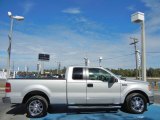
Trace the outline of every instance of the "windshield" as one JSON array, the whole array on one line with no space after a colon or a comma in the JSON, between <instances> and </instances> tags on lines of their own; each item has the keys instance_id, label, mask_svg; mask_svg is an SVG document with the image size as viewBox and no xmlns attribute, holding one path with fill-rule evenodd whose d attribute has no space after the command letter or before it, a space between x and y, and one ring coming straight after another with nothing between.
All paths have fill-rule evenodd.
<instances>
[{"instance_id":1,"label":"windshield","mask_svg":"<svg viewBox=\"0 0 160 120\"><path fill-rule=\"evenodd\" d=\"M105 68L104 67L105 70L114 76L119 79L121 79L121 75L117 75L110 71L109 69Z\"/></svg>"}]
</instances>

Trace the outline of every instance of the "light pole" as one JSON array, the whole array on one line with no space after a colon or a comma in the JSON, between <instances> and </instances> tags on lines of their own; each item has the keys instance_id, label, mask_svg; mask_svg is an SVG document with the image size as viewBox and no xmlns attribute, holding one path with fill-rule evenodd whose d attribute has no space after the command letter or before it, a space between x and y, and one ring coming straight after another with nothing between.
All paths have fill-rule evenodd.
<instances>
[{"instance_id":1,"label":"light pole","mask_svg":"<svg viewBox=\"0 0 160 120\"><path fill-rule=\"evenodd\" d=\"M11 51L12 37L13 29L13 25L14 19L18 20L19 21L24 20L24 17L22 16L13 16L11 12L8 12L8 16L11 18L11 22L10 31L8 35L9 41L8 54L8 65L7 74L7 78L11 77L10 76L10 63Z\"/></svg>"},{"instance_id":2,"label":"light pole","mask_svg":"<svg viewBox=\"0 0 160 120\"><path fill-rule=\"evenodd\" d=\"M138 67L139 76L139 80L141 80L142 76L141 78L141 54L139 50L137 50L137 55Z\"/></svg>"},{"instance_id":3,"label":"light pole","mask_svg":"<svg viewBox=\"0 0 160 120\"><path fill-rule=\"evenodd\" d=\"M103 57L99 57L99 67L101 67L101 64Z\"/></svg>"},{"instance_id":4,"label":"light pole","mask_svg":"<svg viewBox=\"0 0 160 120\"><path fill-rule=\"evenodd\" d=\"M84 58L85 62L85 66L89 66L89 59L88 58Z\"/></svg>"},{"instance_id":5,"label":"light pole","mask_svg":"<svg viewBox=\"0 0 160 120\"><path fill-rule=\"evenodd\" d=\"M141 48L142 58L141 56L142 60L142 80L146 81L146 55L145 40L145 26L144 17L144 13L140 12L137 12L131 15L131 21L135 23L140 23L141 25L141 39L142 41L141 46L142 44Z\"/></svg>"}]
</instances>

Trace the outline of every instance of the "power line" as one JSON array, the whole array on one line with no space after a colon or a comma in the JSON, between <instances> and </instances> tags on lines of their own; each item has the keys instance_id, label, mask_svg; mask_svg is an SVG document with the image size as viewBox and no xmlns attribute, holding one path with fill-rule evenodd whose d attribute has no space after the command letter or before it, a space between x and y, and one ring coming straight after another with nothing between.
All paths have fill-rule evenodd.
<instances>
[{"instance_id":1,"label":"power line","mask_svg":"<svg viewBox=\"0 0 160 120\"><path fill-rule=\"evenodd\" d=\"M130 56L136 54L134 53L130 53L132 54L127 54L119 56L107 58L102 60L108 60L117 58ZM154 53L158 53L156 54L160 53L160 52L145 52L149 54ZM89 60L92 62L97 62L99 60Z\"/></svg>"},{"instance_id":2,"label":"power line","mask_svg":"<svg viewBox=\"0 0 160 120\"><path fill-rule=\"evenodd\" d=\"M154 53L158 53L156 54L160 53L160 52L145 52L149 54Z\"/></svg>"},{"instance_id":3,"label":"power line","mask_svg":"<svg viewBox=\"0 0 160 120\"><path fill-rule=\"evenodd\" d=\"M130 53L132 54L127 54L119 56L107 58L103 59L104 60L108 60L118 58L130 56L136 54L134 53ZM97 62L99 60L93 60L90 62Z\"/></svg>"},{"instance_id":4,"label":"power line","mask_svg":"<svg viewBox=\"0 0 160 120\"><path fill-rule=\"evenodd\" d=\"M114 57L111 57L103 59L103 60L107 61L105 60L110 60L118 58L121 58L129 56L135 55L135 53L129 53L131 54L127 54ZM156 51L150 51L145 53L149 54L159 54L160 52ZM98 60L90 60L92 63L100 61Z\"/></svg>"},{"instance_id":5,"label":"power line","mask_svg":"<svg viewBox=\"0 0 160 120\"><path fill-rule=\"evenodd\" d=\"M120 56L112 57L104 59L102 60L106 60L118 58L130 56L136 54L134 53L130 53L132 54L128 54Z\"/></svg>"}]
</instances>

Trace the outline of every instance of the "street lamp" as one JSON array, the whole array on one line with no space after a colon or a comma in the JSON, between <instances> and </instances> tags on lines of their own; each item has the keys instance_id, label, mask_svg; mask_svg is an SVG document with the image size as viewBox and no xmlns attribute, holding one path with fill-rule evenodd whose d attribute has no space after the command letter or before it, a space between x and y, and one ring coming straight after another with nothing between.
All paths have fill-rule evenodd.
<instances>
[{"instance_id":1,"label":"street lamp","mask_svg":"<svg viewBox=\"0 0 160 120\"><path fill-rule=\"evenodd\" d=\"M142 60L142 80L146 81L146 54L145 50L146 52L145 45L145 26L144 17L144 13L140 12L137 12L131 15L131 21L135 23L140 23L141 25L141 39L142 43L141 46Z\"/></svg>"},{"instance_id":2,"label":"street lamp","mask_svg":"<svg viewBox=\"0 0 160 120\"><path fill-rule=\"evenodd\" d=\"M8 65L7 74L7 78L11 77L10 76L10 63L11 49L12 37L13 29L13 25L14 19L18 20L19 21L24 20L24 17L22 16L16 16L18 15L14 16L13 16L11 12L8 12L8 16L12 19L11 20L10 32L8 36L9 40L8 54Z\"/></svg>"},{"instance_id":3,"label":"street lamp","mask_svg":"<svg viewBox=\"0 0 160 120\"><path fill-rule=\"evenodd\" d=\"M85 66L89 66L89 65L90 62L88 58L84 58L85 62Z\"/></svg>"},{"instance_id":4,"label":"street lamp","mask_svg":"<svg viewBox=\"0 0 160 120\"><path fill-rule=\"evenodd\" d=\"M99 65L101 68L101 64L103 57L99 57Z\"/></svg>"}]
</instances>

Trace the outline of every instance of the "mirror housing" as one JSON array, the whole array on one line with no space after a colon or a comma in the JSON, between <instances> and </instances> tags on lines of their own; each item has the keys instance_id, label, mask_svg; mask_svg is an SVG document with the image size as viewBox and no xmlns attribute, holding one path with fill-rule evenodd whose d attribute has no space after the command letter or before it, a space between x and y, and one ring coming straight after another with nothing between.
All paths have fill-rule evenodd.
<instances>
[{"instance_id":1,"label":"mirror housing","mask_svg":"<svg viewBox=\"0 0 160 120\"><path fill-rule=\"evenodd\" d=\"M109 83L114 83L119 81L114 77L112 76L110 80L109 79Z\"/></svg>"}]
</instances>

